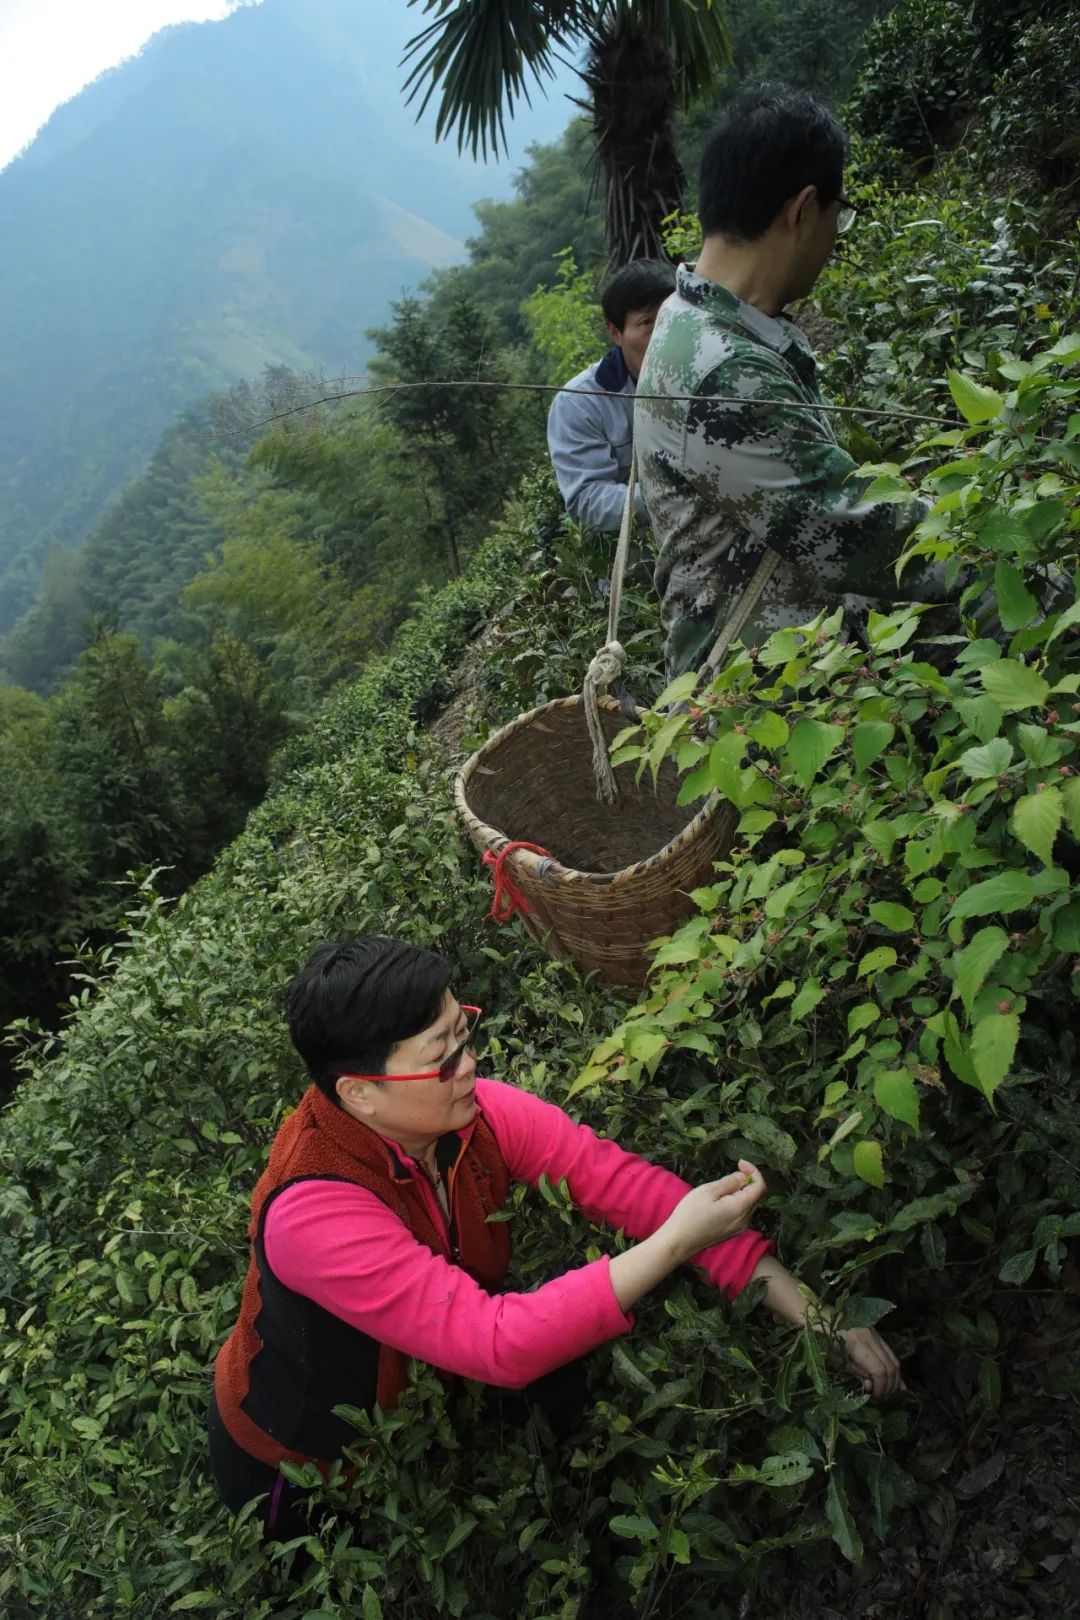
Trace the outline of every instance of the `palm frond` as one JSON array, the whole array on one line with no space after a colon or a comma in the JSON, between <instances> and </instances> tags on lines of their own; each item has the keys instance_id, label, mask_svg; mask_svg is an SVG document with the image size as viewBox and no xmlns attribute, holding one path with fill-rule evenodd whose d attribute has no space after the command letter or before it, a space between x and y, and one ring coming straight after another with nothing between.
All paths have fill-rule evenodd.
<instances>
[{"instance_id":1,"label":"palm frond","mask_svg":"<svg viewBox=\"0 0 1080 1620\"><path fill-rule=\"evenodd\" d=\"M595 9L601 16L606 13L617 32L619 22L634 24L647 31L665 45L674 68L681 98L684 104L709 90L732 62L731 42L720 0L607 0L607 4L598 5Z\"/></svg>"},{"instance_id":2,"label":"palm frond","mask_svg":"<svg viewBox=\"0 0 1080 1620\"><path fill-rule=\"evenodd\" d=\"M435 93L440 93L436 127L436 138L456 129L459 150L467 146L475 156L506 149L505 122L519 98L529 103L529 82L540 83L554 72L554 50L579 30L581 14L596 10L578 0L409 0L436 18L407 44L403 62L412 64L405 85L408 103L421 96L417 117L422 116Z\"/></svg>"}]
</instances>

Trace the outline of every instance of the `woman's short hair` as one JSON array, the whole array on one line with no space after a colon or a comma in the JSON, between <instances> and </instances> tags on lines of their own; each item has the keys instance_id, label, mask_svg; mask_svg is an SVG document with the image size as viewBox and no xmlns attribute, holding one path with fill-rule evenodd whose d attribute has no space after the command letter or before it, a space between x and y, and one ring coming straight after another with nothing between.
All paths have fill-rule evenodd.
<instances>
[{"instance_id":1,"label":"woman's short hair","mask_svg":"<svg viewBox=\"0 0 1080 1620\"><path fill-rule=\"evenodd\" d=\"M358 1073L381 1074L395 1045L421 1032L437 1020L453 972L449 963L435 952L383 936L369 935L352 942L334 941L319 945L286 990L286 1008L291 1039L314 1083L335 1102L337 1073L349 1069Z\"/></svg>"},{"instance_id":2,"label":"woman's short hair","mask_svg":"<svg viewBox=\"0 0 1080 1620\"><path fill-rule=\"evenodd\" d=\"M785 203L808 185L815 185L826 204L841 195L846 145L843 129L832 112L812 94L776 83L766 83L738 94L709 136L702 153L699 181L699 216L704 235L719 234L736 241L756 240L766 232Z\"/></svg>"},{"instance_id":3,"label":"woman's short hair","mask_svg":"<svg viewBox=\"0 0 1080 1620\"><path fill-rule=\"evenodd\" d=\"M641 258L629 262L616 271L605 284L601 298L601 306L605 318L621 333L631 312L655 310L675 290L676 274L672 265L664 260Z\"/></svg>"}]
</instances>

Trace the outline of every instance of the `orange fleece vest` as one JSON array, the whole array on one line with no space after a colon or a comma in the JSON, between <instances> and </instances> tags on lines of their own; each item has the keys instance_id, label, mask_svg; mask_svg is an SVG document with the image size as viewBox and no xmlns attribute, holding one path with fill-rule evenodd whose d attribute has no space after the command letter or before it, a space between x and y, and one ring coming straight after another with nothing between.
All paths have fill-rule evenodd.
<instances>
[{"instance_id":1,"label":"orange fleece vest","mask_svg":"<svg viewBox=\"0 0 1080 1620\"><path fill-rule=\"evenodd\" d=\"M492 1130L479 1115L470 1140L462 1145L448 1179L458 1253L452 1254L444 1229L434 1221L424 1191L379 1135L336 1106L313 1085L275 1136L266 1169L254 1189L249 1235L252 1249L238 1321L215 1364L215 1394L224 1425L237 1444L251 1456L275 1468L283 1461L329 1463L332 1458L311 1453L304 1443L324 1425L296 1413L329 1412L336 1404L364 1405L348 1368L370 1367L376 1352L375 1399L384 1411L394 1406L407 1384L407 1355L378 1343L278 1282L266 1264L261 1235L271 1199L287 1186L306 1179L340 1179L374 1192L430 1250L463 1265L484 1287L496 1288L505 1276L511 1253L506 1223L486 1220L503 1207L511 1181ZM277 1422L275 1390L292 1409L294 1417ZM250 1407L258 1409L260 1422L251 1417Z\"/></svg>"}]
</instances>

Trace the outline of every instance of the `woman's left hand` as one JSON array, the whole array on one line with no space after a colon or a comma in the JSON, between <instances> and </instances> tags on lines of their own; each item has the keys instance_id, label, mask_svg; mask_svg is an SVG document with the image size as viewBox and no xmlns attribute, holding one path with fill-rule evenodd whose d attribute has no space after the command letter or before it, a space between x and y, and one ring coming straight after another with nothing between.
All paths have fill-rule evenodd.
<instances>
[{"instance_id":1,"label":"woman's left hand","mask_svg":"<svg viewBox=\"0 0 1080 1620\"><path fill-rule=\"evenodd\" d=\"M886 1399L905 1389L899 1361L890 1347L874 1328L851 1328L837 1330L836 1339L841 1346L849 1368L860 1380L864 1390L878 1399Z\"/></svg>"}]
</instances>

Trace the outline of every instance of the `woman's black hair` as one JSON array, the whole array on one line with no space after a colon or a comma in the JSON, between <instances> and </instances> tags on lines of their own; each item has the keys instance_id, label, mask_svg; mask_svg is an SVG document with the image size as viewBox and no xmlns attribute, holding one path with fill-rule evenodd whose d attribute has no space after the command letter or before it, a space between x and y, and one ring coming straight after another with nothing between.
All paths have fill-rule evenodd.
<instances>
[{"instance_id":1,"label":"woman's black hair","mask_svg":"<svg viewBox=\"0 0 1080 1620\"><path fill-rule=\"evenodd\" d=\"M699 215L704 236L719 234L736 241L752 241L765 234L785 203L808 185L816 186L823 205L841 195L846 144L843 129L832 112L809 92L768 82L738 94L708 138L702 154L699 181Z\"/></svg>"},{"instance_id":2,"label":"woman's black hair","mask_svg":"<svg viewBox=\"0 0 1080 1620\"><path fill-rule=\"evenodd\" d=\"M676 274L672 265L664 260L641 258L629 262L614 273L604 286L601 298L601 305L604 316L621 334L631 311L654 311L675 290Z\"/></svg>"},{"instance_id":3,"label":"woman's black hair","mask_svg":"<svg viewBox=\"0 0 1080 1620\"><path fill-rule=\"evenodd\" d=\"M452 973L450 963L434 952L376 934L353 941L320 944L287 988L286 1007L291 1039L314 1083L336 1103L336 1077L343 1070L380 1075L394 1047L437 1021Z\"/></svg>"}]
</instances>

